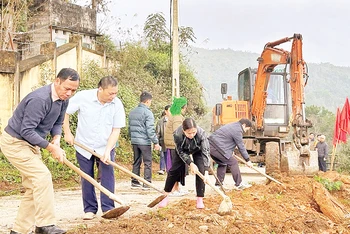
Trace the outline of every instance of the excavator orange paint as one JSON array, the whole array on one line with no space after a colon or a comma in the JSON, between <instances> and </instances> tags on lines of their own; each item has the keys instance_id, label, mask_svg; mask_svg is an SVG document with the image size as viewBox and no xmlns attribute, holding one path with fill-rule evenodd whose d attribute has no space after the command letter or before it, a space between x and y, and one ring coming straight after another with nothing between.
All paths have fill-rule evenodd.
<instances>
[{"instance_id":1,"label":"excavator orange paint","mask_svg":"<svg viewBox=\"0 0 350 234\"><path fill-rule=\"evenodd\" d=\"M291 174L315 174L318 170L317 152L309 150L308 133L308 128L312 127L312 123L306 119L305 110L304 89L308 79L307 67L302 55L302 34L294 34L293 37L288 37L272 42L266 44L260 57L257 59L259 64L257 69L246 68L238 74L238 100L233 100L229 98L218 104L213 109L213 117L212 130L215 130L224 124L237 121L241 118L248 118L252 120L254 126L251 131L244 136L245 143L248 151L251 155L251 160L254 162L264 163L266 167L266 173L271 173L276 171L287 172ZM275 47L281 44L292 41L292 49L289 51ZM222 84L221 91L224 96L227 90L227 84ZM293 129L292 136L289 133L291 128Z\"/></svg>"}]
</instances>

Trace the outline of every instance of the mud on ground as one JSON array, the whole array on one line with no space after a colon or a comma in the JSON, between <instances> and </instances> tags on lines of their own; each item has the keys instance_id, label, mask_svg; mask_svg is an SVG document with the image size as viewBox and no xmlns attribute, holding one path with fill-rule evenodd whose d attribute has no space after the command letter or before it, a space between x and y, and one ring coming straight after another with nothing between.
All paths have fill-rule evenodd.
<instances>
[{"instance_id":1,"label":"mud on ground","mask_svg":"<svg viewBox=\"0 0 350 234\"><path fill-rule=\"evenodd\" d=\"M194 181L190 175L186 180L185 189L189 190L190 194L179 198L170 197L169 207L148 209L147 205L160 195L155 191L130 190L130 180L123 181L117 181L116 194L131 205L131 209L114 221L101 218L101 210L98 214L98 218L91 221L82 220L82 213L81 189L57 191L55 195L57 217L59 226L67 230L69 234L120 233L212 233L296 233L350 233L350 219L344 216L350 212L350 177L333 172L327 172L318 176L335 181L342 181L343 184L340 191L336 191L329 193L312 178L304 176L273 175L274 177L283 183L285 188L273 182L265 185L265 178L255 176L249 177L243 173L243 179L254 183L252 187L241 191L233 190L227 193L233 204L231 215L221 216L217 214L218 208L223 199L207 186L204 201L206 208L202 210L195 209ZM0 197L0 233L8 233L16 215L21 195ZM154 182L160 189L164 185L165 176ZM228 187L233 187L233 180L228 173L225 181L229 182ZM334 208L338 208L338 213L334 213ZM343 216L341 220L336 219Z\"/></svg>"},{"instance_id":2,"label":"mud on ground","mask_svg":"<svg viewBox=\"0 0 350 234\"><path fill-rule=\"evenodd\" d=\"M69 231L71 233L166 233L269 233L350 233L350 219L346 218L340 221L336 222L322 213L319 204L315 201L313 193L313 185L316 179L303 176L292 176L290 177L282 176L278 179L286 186L284 188L277 184L272 182L266 185L257 184L247 189L240 191L231 191L227 193L233 204L232 215L221 216L217 214L218 208L223 198L218 195L211 195L205 198L205 202L206 208L202 210L195 209L195 199L184 198L175 203L170 203L168 207L159 209L153 209L147 213L126 218L122 216L116 220L101 220L94 226L88 228L83 226ZM336 180L343 180L342 190L333 192L330 195L342 205L345 215L350 209L350 188L349 177L342 176L336 173L329 172L321 175L320 176Z\"/></svg>"}]
</instances>

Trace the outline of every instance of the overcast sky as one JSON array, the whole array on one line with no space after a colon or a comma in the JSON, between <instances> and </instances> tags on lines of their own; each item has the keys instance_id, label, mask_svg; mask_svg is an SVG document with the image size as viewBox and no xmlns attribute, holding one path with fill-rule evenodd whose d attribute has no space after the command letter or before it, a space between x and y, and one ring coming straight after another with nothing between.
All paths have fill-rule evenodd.
<instances>
[{"instance_id":1,"label":"overcast sky","mask_svg":"<svg viewBox=\"0 0 350 234\"><path fill-rule=\"evenodd\" d=\"M237 50L261 53L264 45L268 42L291 36L295 33L303 34L303 45L304 59L308 62L329 62L335 65L350 66L350 60L349 56L350 48L349 38L350 32L350 1L345 0L220 0L179 0L179 25L193 27L197 40L194 46L213 49L218 48L229 48ZM168 21L170 13L170 0L112 0L108 15L109 23L104 23L104 29L108 28L113 37L117 37L118 32L117 28L130 29L134 32L142 32L144 22L149 14L163 12ZM284 48L291 49L291 43L287 43ZM119 25L115 23L112 19L118 19Z\"/></svg>"}]
</instances>

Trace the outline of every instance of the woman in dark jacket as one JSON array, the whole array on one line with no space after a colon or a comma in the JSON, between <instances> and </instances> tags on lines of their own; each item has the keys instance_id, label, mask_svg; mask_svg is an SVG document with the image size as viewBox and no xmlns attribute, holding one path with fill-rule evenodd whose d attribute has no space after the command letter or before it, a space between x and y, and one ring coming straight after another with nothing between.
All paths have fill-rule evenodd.
<instances>
[{"instance_id":1,"label":"woman in dark jacket","mask_svg":"<svg viewBox=\"0 0 350 234\"><path fill-rule=\"evenodd\" d=\"M176 181L180 181L181 185L185 185L185 164L189 165L192 174L196 174L198 171L205 175L207 180L209 176L208 170L209 168L209 143L205 131L196 125L195 121L191 118L186 118L180 127L176 129L174 133L175 149L175 156L172 161L172 166L168 173L164 190L167 195L170 193ZM197 208L204 208L203 200L205 189L204 181L196 175ZM165 207L168 203L168 197L166 197L159 205L159 207Z\"/></svg>"}]
</instances>

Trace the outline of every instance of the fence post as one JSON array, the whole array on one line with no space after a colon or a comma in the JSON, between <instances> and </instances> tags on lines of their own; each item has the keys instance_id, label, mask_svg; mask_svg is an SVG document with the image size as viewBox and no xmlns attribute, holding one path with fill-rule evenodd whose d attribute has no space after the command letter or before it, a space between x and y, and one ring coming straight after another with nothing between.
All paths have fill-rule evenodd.
<instances>
[{"instance_id":1,"label":"fence post","mask_svg":"<svg viewBox=\"0 0 350 234\"><path fill-rule=\"evenodd\" d=\"M77 62L77 69L76 69L79 75L80 74L81 76L82 70L82 40L82 36L80 35L71 35L69 39L70 44L71 43L75 43L77 44L76 48Z\"/></svg>"},{"instance_id":2,"label":"fence post","mask_svg":"<svg viewBox=\"0 0 350 234\"><path fill-rule=\"evenodd\" d=\"M20 71L19 66L20 60L20 56L18 52L15 52L15 64L14 81L14 106L13 110L19 104L20 100Z\"/></svg>"},{"instance_id":3,"label":"fence post","mask_svg":"<svg viewBox=\"0 0 350 234\"><path fill-rule=\"evenodd\" d=\"M57 70L56 72L57 66L57 57L56 42L47 42L49 43L42 44L40 48L40 54L45 55L51 58L51 68L55 76L57 74Z\"/></svg>"}]
</instances>

